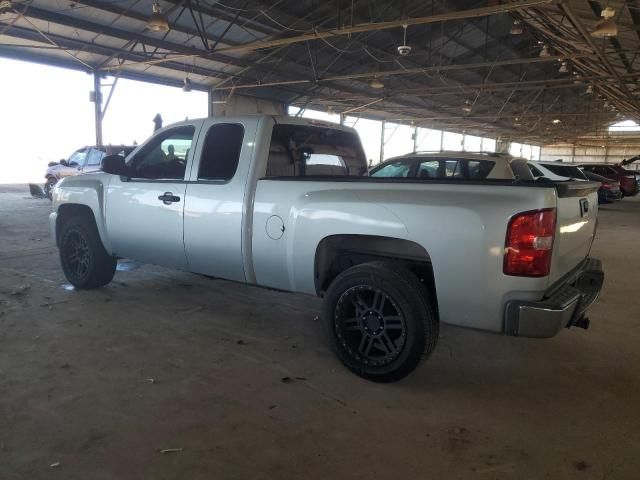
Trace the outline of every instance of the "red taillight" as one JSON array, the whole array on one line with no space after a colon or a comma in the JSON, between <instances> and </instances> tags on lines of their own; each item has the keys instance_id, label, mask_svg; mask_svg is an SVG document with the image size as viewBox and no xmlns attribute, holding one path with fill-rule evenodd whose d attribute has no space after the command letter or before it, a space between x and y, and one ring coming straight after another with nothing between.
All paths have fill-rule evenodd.
<instances>
[{"instance_id":1,"label":"red taillight","mask_svg":"<svg viewBox=\"0 0 640 480\"><path fill-rule=\"evenodd\" d=\"M507 275L539 277L548 275L550 270L552 252L556 221L556 209L543 209L520 213L510 219L507 230L503 271Z\"/></svg>"},{"instance_id":2,"label":"red taillight","mask_svg":"<svg viewBox=\"0 0 640 480\"><path fill-rule=\"evenodd\" d=\"M614 186L612 184L606 183L602 183L602 185L601 185L603 189L610 189Z\"/></svg>"}]
</instances>

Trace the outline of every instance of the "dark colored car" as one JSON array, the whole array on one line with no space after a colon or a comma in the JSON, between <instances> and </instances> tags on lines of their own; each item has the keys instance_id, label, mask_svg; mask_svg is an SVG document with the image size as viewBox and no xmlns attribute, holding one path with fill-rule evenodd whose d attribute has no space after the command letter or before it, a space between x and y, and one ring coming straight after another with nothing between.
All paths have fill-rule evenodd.
<instances>
[{"instance_id":1,"label":"dark colored car","mask_svg":"<svg viewBox=\"0 0 640 480\"><path fill-rule=\"evenodd\" d=\"M583 173L590 180L600 182L601 185L598 191L598 203L611 203L622 199L622 194L619 182L610 179L587 171Z\"/></svg>"},{"instance_id":2,"label":"dark colored car","mask_svg":"<svg viewBox=\"0 0 640 480\"><path fill-rule=\"evenodd\" d=\"M580 166L582 166L585 172L589 172L620 182L620 188L624 196L635 196L639 191L639 187L635 175L629 172L621 166L617 165L591 164L585 164Z\"/></svg>"}]
</instances>

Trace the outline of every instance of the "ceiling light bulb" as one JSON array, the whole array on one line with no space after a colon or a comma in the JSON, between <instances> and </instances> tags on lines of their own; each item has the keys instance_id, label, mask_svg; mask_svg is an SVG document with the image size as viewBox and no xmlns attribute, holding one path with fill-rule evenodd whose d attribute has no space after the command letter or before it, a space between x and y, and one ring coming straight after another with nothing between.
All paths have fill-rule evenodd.
<instances>
[{"instance_id":1,"label":"ceiling light bulb","mask_svg":"<svg viewBox=\"0 0 640 480\"><path fill-rule=\"evenodd\" d=\"M562 73L567 73L568 71L568 65L566 61L562 61L561 65L559 69L559 72Z\"/></svg>"},{"instance_id":2,"label":"ceiling light bulb","mask_svg":"<svg viewBox=\"0 0 640 480\"><path fill-rule=\"evenodd\" d=\"M615 10L608 7L603 9L601 13L602 20L598 21L595 26L594 30L591 32L591 36L599 38L605 38L615 36L617 36L618 32L618 28L613 18L615 15Z\"/></svg>"},{"instance_id":3,"label":"ceiling light bulb","mask_svg":"<svg viewBox=\"0 0 640 480\"><path fill-rule=\"evenodd\" d=\"M561 123L561 120L557 118L553 119L552 122L553 124L557 124Z\"/></svg>"},{"instance_id":4,"label":"ceiling light bulb","mask_svg":"<svg viewBox=\"0 0 640 480\"><path fill-rule=\"evenodd\" d=\"M184 81L182 89L183 92L190 92L192 91L191 82L189 78L188 77L184 79Z\"/></svg>"},{"instance_id":5,"label":"ceiling light bulb","mask_svg":"<svg viewBox=\"0 0 640 480\"><path fill-rule=\"evenodd\" d=\"M467 100L466 100L464 105L462 108L463 111L468 113L472 111L472 105L471 101Z\"/></svg>"},{"instance_id":6,"label":"ceiling light bulb","mask_svg":"<svg viewBox=\"0 0 640 480\"><path fill-rule=\"evenodd\" d=\"M548 47L545 43L545 45L543 45L542 49L540 52L539 56L542 57L548 57L550 56L550 52Z\"/></svg>"},{"instance_id":7,"label":"ceiling light bulb","mask_svg":"<svg viewBox=\"0 0 640 480\"><path fill-rule=\"evenodd\" d=\"M4 0L0 1L0 14L3 14L8 13L13 11L13 6L11 0Z\"/></svg>"},{"instance_id":8,"label":"ceiling light bulb","mask_svg":"<svg viewBox=\"0 0 640 480\"><path fill-rule=\"evenodd\" d=\"M374 89L380 89L384 88L384 85L381 81L376 78L375 78L370 82L369 86Z\"/></svg>"},{"instance_id":9,"label":"ceiling light bulb","mask_svg":"<svg viewBox=\"0 0 640 480\"><path fill-rule=\"evenodd\" d=\"M512 35L519 35L523 34L523 29L520 20L516 19L514 19L512 26L511 24L510 33Z\"/></svg>"},{"instance_id":10,"label":"ceiling light bulb","mask_svg":"<svg viewBox=\"0 0 640 480\"><path fill-rule=\"evenodd\" d=\"M592 95L590 94L593 94L593 89L592 85L590 85L587 87L586 94Z\"/></svg>"},{"instance_id":11,"label":"ceiling light bulb","mask_svg":"<svg viewBox=\"0 0 640 480\"><path fill-rule=\"evenodd\" d=\"M153 31L160 32L165 32L169 30L169 24L166 16L162 14L162 10L158 1L154 1L152 8L152 14L149 19L147 23L148 28Z\"/></svg>"}]
</instances>

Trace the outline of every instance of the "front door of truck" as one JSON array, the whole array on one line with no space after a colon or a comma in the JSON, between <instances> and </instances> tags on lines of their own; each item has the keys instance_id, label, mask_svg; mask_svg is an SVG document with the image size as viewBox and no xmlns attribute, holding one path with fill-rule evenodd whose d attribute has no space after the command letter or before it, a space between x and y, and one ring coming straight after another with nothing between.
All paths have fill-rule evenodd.
<instances>
[{"instance_id":1,"label":"front door of truck","mask_svg":"<svg viewBox=\"0 0 640 480\"><path fill-rule=\"evenodd\" d=\"M115 176L109 185L106 197L106 217L107 233L112 245L114 255L154 264L181 269L188 269L183 240L183 211L185 203L186 183L186 173L191 155L191 148L198 130L195 125L182 125L177 127L169 128L159 133L136 153L128 162L131 179Z\"/></svg>"},{"instance_id":2,"label":"front door of truck","mask_svg":"<svg viewBox=\"0 0 640 480\"><path fill-rule=\"evenodd\" d=\"M191 271L221 278L239 281L248 281L243 263L243 243L250 239L250 233L243 234L244 225L243 221L248 207L252 205L253 191L248 180L253 152L256 128L253 122L234 122L231 118L221 121L212 121L203 127L196 150L190 178L187 188L184 215L184 240L187 257Z\"/></svg>"}]
</instances>

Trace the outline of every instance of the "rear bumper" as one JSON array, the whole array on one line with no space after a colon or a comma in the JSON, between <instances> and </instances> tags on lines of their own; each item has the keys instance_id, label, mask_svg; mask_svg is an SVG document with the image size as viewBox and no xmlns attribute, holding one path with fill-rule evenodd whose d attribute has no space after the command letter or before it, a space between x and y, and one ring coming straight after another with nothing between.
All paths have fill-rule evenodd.
<instances>
[{"instance_id":1,"label":"rear bumper","mask_svg":"<svg viewBox=\"0 0 640 480\"><path fill-rule=\"evenodd\" d=\"M508 335L543 338L553 337L564 327L578 326L588 328L589 321L585 316L586 311L596 299L603 285L604 274L600 260L592 258L586 258L579 266L548 290L542 300L538 302L518 301L511 301L506 304L504 333Z\"/></svg>"}]
</instances>

